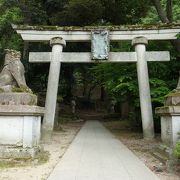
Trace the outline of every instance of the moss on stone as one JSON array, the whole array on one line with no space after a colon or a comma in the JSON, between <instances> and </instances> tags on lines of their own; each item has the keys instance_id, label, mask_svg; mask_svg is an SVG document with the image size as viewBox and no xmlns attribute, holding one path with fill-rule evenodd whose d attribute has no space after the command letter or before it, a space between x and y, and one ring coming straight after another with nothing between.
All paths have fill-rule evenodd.
<instances>
[{"instance_id":1,"label":"moss on stone","mask_svg":"<svg viewBox=\"0 0 180 180\"><path fill-rule=\"evenodd\" d=\"M0 93L3 93L4 91L1 87L0 89Z\"/></svg>"},{"instance_id":2,"label":"moss on stone","mask_svg":"<svg viewBox=\"0 0 180 180\"><path fill-rule=\"evenodd\" d=\"M172 90L174 91L172 91L168 94L164 97L180 97L180 91Z\"/></svg>"},{"instance_id":3,"label":"moss on stone","mask_svg":"<svg viewBox=\"0 0 180 180\"><path fill-rule=\"evenodd\" d=\"M82 27L78 26L42 26L37 26L19 25L12 25L13 28L17 30L29 30L50 31L90 31L99 29L103 30L104 29L112 31L124 31L131 30L129 31L138 30L151 30L168 29L178 29L180 28L180 24L178 23L166 23L164 24L144 24L128 25L124 25L116 26L118 25L112 26L86 26Z\"/></svg>"},{"instance_id":4,"label":"moss on stone","mask_svg":"<svg viewBox=\"0 0 180 180\"><path fill-rule=\"evenodd\" d=\"M41 165L48 162L49 161L49 157L50 155L48 151L41 151L37 153L34 158L30 157L25 158L24 156L24 158L20 158L0 159L0 169L4 169L16 167L22 167L36 165Z\"/></svg>"},{"instance_id":5,"label":"moss on stone","mask_svg":"<svg viewBox=\"0 0 180 180\"><path fill-rule=\"evenodd\" d=\"M36 105L37 104L36 99L37 98L31 98L31 100L28 105L33 106L31 105Z\"/></svg>"},{"instance_id":6,"label":"moss on stone","mask_svg":"<svg viewBox=\"0 0 180 180\"><path fill-rule=\"evenodd\" d=\"M58 95L57 98L57 102L59 103L63 102L63 97Z\"/></svg>"},{"instance_id":7,"label":"moss on stone","mask_svg":"<svg viewBox=\"0 0 180 180\"><path fill-rule=\"evenodd\" d=\"M26 92L32 94L33 94L32 90L26 86L21 86L19 87L14 87L12 88L12 92Z\"/></svg>"}]
</instances>

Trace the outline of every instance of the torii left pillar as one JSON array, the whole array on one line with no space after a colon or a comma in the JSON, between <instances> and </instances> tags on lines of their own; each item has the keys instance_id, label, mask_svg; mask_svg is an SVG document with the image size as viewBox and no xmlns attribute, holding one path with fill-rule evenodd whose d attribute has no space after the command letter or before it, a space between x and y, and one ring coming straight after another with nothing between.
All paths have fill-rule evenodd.
<instances>
[{"instance_id":1,"label":"torii left pillar","mask_svg":"<svg viewBox=\"0 0 180 180\"><path fill-rule=\"evenodd\" d=\"M52 47L52 54L51 59L49 72L48 83L45 108L45 113L43 121L42 132L42 138L44 141L48 141L52 139L51 138L53 130L55 113L57 96L59 80L61 64L63 47L67 44L66 43L64 39L60 37L55 37L50 40L50 44Z\"/></svg>"}]
</instances>

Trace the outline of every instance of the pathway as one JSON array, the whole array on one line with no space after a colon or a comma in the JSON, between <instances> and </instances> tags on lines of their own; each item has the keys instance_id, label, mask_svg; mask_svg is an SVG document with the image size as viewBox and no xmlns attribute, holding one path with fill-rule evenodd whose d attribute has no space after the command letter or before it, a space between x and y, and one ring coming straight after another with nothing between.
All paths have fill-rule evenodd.
<instances>
[{"instance_id":1,"label":"pathway","mask_svg":"<svg viewBox=\"0 0 180 180\"><path fill-rule=\"evenodd\" d=\"M103 127L100 122L96 121L87 121L74 140L59 163L57 165L47 180L158 180L158 179L131 151L111 134L108 130Z\"/></svg>"}]
</instances>

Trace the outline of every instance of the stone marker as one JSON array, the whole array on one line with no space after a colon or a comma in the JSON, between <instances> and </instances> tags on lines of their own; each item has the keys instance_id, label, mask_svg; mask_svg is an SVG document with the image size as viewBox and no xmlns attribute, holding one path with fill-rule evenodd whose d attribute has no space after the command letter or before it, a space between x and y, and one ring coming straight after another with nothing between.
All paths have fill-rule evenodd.
<instances>
[{"instance_id":1,"label":"stone marker","mask_svg":"<svg viewBox=\"0 0 180 180\"><path fill-rule=\"evenodd\" d=\"M37 106L37 97L33 94L31 90L26 84L24 73L24 67L20 60L20 52L15 51L11 50L6 50L5 63L2 71L0 74L0 135L0 158L20 158L33 157L39 149L39 145L41 124L41 117L44 113L44 108Z\"/></svg>"},{"instance_id":2,"label":"stone marker","mask_svg":"<svg viewBox=\"0 0 180 180\"><path fill-rule=\"evenodd\" d=\"M116 103L115 99L111 99L110 102L110 112L111 114L115 113L115 107Z\"/></svg>"}]
</instances>

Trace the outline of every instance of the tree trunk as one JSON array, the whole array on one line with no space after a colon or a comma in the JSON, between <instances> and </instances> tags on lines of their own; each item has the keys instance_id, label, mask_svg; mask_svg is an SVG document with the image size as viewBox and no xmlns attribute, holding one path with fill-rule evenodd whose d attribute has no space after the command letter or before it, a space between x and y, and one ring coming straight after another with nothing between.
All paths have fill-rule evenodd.
<instances>
[{"instance_id":1,"label":"tree trunk","mask_svg":"<svg viewBox=\"0 0 180 180\"><path fill-rule=\"evenodd\" d=\"M160 0L152 0L154 4L155 7L160 19L163 23L171 23L173 19L172 6L173 5L172 0L167 0L166 7L166 12L167 10L166 14L165 11L164 11L162 6ZM171 40L171 43L175 49L178 53L179 55L180 51L180 40L178 39L176 40Z\"/></svg>"},{"instance_id":2,"label":"tree trunk","mask_svg":"<svg viewBox=\"0 0 180 180\"><path fill-rule=\"evenodd\" d=\"M161 5L160 0L153 0L154 5L159 16L160 20L164 23L169 23L169 21L166 15L166 14L163 9Z\"/></svg>"},{"instance_id":3,"label":"tree trunk","mask_svg":"<svg viewBox=\"0 0 180 180\"><path fill-rule=\"evenodd\" d=\"M172 22L173 20L173 16L172 9L173 5L172 0L167 0L166 7L167 19L168 17L169 22Z\"/></svg>"},{"instance_id":4,"label":"tree trunk","mask_svg":"<svg viewBox=\"0 0 180 180\"><path fill-rule=\"evenodd\" d=\"M96 84L92 85L89 89L88 96L87 95L88 100L90 100L92 95L92 92L96 86Z\"/></svg>"}]
</instances>

